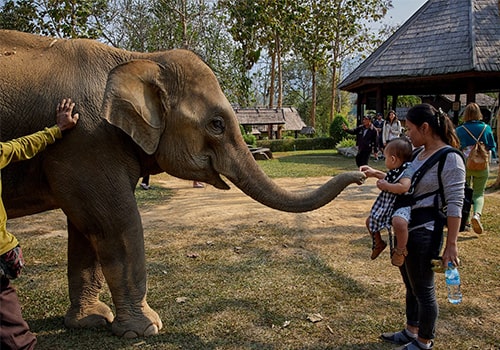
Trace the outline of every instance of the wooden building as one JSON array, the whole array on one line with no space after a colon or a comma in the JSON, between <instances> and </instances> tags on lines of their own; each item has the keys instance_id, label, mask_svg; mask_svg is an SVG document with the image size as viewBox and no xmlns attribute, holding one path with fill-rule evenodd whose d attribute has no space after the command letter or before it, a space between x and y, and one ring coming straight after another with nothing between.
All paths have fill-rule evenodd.
<instances>
[{"instance_id":1,"label":"wooden building","mask_svg":"<svg viewBox=\"0 0 500 350\"><path fill-rule=\"evenodd\" d=\"M299 132L307 125L302 120L297 110L292 107L284 107L280 108L234 108L235 114L240 124L252 128L252 133L259 137L267 136L270 139L281 139L283 131L293 131L296 138Z\"/></svg>"},{"instance_id":2,"label":"wooden building","mask_svg":"<svg viewBox=\"0 0 500 350\"><path fill-rule=\"evenodd\" d=\"M465 94L467 103L476 101L477 94L483 92L500 92L500 0L429 0L412 16L386 41L339 84L338 88L358 94L357 105L359 119L368 108L386 114L386 109L396 109L397 96L408 95L428 96L433 95L454 95L455 118L457 122L460 96ZM389 108L386 103L388 95L393 97L393 104Z\"/></svg>"}]
</instances>

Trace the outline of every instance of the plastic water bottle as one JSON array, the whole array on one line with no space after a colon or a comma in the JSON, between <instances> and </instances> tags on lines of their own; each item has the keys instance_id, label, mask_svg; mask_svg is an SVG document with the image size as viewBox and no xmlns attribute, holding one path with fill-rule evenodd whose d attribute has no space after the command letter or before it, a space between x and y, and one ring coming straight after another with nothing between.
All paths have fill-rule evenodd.
<instances>
[{"instance_id":1,"label":"plastic water bottle","mask_svg":"<svg viewBox=\"0 0 500 350\"><path fill-rule=\"evenodd\" d=\"M460 286L461 284L458 269L454 266L452 262L448 262L448 267L445 271L446 283L448 295L448 301L453 304L457 304L461 303L462 299L462 294L460 290Z\"/></svg>"}]
</instances>

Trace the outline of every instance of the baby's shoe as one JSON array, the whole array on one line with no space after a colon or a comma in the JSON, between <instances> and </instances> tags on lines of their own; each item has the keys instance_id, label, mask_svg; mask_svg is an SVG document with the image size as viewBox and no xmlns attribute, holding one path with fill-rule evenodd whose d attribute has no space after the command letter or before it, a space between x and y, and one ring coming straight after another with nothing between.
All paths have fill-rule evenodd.
<instances>
[{"instance_id":1,"label":"baby's shoe","mask_svg":"<svg viewBox=\"0 0 500 350\"><path fill-rule=\"evenodd\" d=\"M400 267L404 264L405 258L406 257L408 253L406 248L401 249L397 248L394 248L391 252L391 261L392 265L399 267Z\"/></svg>"}]
</instances>

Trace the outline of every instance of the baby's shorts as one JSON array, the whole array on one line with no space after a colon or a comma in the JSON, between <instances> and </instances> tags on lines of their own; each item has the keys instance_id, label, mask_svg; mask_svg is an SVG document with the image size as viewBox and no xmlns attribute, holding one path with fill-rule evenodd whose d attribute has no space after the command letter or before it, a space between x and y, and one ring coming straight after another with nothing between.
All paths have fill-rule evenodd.
<instances>
[{"instance_id":1,"label":"baby's shorts","mask_svg":"<svg viewBox=\"0 0 500 350\"><path fill-rule=\"evenodd\" d=\"M411 217L411 207L409 206L404 206L406 207L402 207L395 210L392 216L393 218L395 217L399 217L401 218L407 222L409 222Z\"/></svg>"}]
</instances>

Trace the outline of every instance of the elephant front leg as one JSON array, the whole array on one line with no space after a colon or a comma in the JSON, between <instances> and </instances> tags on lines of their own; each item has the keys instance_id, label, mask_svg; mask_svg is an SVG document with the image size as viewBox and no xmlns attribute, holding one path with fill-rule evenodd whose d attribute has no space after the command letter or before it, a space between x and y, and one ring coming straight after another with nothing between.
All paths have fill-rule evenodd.
<instances>
[{"instance_id":1,"label":"elephant front leg","mask_svg":"<svg viewBox=\"0 0 500 350\"><path fill-rule=\"evenodd\" d=\"M142 227L139 220L139 224L125 230L118 236L106 239L99 239L96 243L101 266L112 295L116 310L116 316L112 324L112 330L114 334L128 338L156 335L162 327L162 321L156 312L150 308L146 300L147 289L146 280L145 256Z\"/></svg>"},{"instance_id":2,"label":"elephant front leg","mask_svg":"<svg viewBox=\"0 0 500 350\"><path fill-rule=\"evenodd\" d=\"M98 299L104 282L104 277L94 249L90 241L82 235L68 219L68 275L69 293L71 305L65 316L64 323L67 328L90 328L106 326L113 321L114 316L110 308Z\"/></svg>"}]
</instances>

